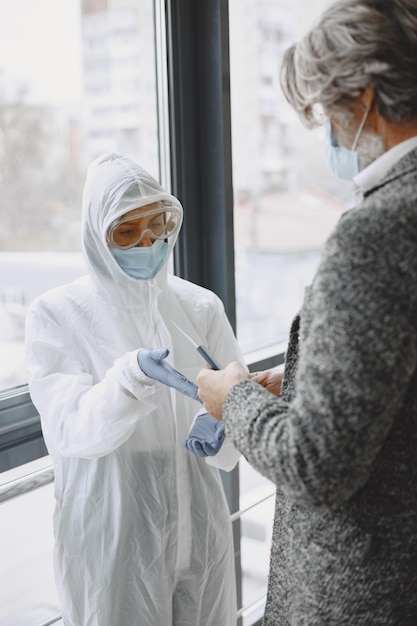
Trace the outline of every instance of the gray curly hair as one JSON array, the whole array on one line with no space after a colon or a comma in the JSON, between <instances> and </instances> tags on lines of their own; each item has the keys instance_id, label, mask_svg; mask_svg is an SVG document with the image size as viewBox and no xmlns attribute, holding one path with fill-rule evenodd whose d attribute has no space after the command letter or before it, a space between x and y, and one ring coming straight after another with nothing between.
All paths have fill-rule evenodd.
<instances>
[{"instance_id":1,"label":"gray curly hair","mask_svg":"<svg viewBox=\"0 0 417 626\"><path fill-rule=\"evenodd\" d=\"M370 83L373 87L376 104L381 115L389 122L410 121L417 118L417 0L338 0L327 8L317 23L300 42L289 48L284 54L280 74L281 87L287 99L307 127L313 127L321 123L316 112L317 104L330 114L346 113L351 109L354 99L362 93Z\"/></svg>"}]
</instances>

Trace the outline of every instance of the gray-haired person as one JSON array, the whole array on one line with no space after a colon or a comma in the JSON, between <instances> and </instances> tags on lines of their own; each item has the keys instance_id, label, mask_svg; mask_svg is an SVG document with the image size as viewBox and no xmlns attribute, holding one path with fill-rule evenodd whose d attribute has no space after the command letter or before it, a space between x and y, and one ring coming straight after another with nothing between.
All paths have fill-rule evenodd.
<instances>
[{"instance_id":1,"label":"gray-haired person","mask_svg":"<svg viewBox=\"0 0 417 626\"><path fill-rule=\"evenodd\" d=\"M226 432L253 466L278 486L266 611L263 624L277 626L416 626L417 618L417 0L341 0L329 6L312 30L284 55L280 81L288 100L308 127L321 123L315 112L321 107L326 119L329 162L340 177L353 177L362 194L362 200L342 217L327 242L317 272L291 330L282 385L279 375L269 371L256 374L251 381L243 368L234 362L221 371L202 370L198 376L199 394L210 414L225 421Z\"/></svg>"}]
</instances>

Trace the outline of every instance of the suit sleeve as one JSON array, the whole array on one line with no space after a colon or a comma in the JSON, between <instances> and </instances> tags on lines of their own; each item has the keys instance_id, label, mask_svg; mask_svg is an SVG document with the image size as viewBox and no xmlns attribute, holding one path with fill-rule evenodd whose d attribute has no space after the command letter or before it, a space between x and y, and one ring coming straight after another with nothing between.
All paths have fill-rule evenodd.
<instances>
[{"instance_id":1,"label":"suit sleeve","mask_svg":"<svg viewBox=\"0 0 417 626\"><path fill-rule=\"evenodd\" d=\"M139 368L136 357L137 351L129 352L115 360L101 381L95 383L81 360L74 354L62 324L43 301L39 298L29 309L26 320L26 362L31 397L41 417L42 430L50 453L58 452L63 456L89 458L104 456L122 445L131 435L139 420L154 409L152 397L155 387Z\"/></svg>"}]
</instances>

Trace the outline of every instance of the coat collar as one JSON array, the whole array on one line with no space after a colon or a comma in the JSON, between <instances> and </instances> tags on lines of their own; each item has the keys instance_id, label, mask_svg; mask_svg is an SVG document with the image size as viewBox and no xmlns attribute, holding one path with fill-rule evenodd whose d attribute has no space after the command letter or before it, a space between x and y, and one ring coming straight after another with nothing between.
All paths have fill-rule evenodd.
<instances>
[{"instance_id":1,"label":"coat collar","mask_svg":"<svg viewBox=\"0 0 417 626\"><path fill-rule=\"evenodd\" d=\"M379 180L374 180L370 185L370 186L363 191L363 196L366 198L376 191L397 179L409 173L417 170L417 136L412 148L407 150L404 154L394 161ZM408 142L403 142L404 144ZM402 145L401 143L398 147Z\"/></svg>"}]
</instances>

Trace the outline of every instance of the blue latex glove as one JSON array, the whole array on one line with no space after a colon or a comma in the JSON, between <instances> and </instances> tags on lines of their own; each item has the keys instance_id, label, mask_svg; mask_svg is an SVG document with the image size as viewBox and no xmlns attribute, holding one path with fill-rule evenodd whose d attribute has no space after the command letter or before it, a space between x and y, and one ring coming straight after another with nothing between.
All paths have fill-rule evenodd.
<instances>
[{"instance_id":1,"label":"blue latex glove","mask_svg":"<svg viewBox=\"0 0 417 626\"><path fill-rule=\"evenodd\" d=\"M182 374L169 365L164 359L168 356L169 352L168 348L162 348L158 349L139 349L137 356L137 360L140 368L147 376L179 391L183 394L192 398L201 403L201 401L197 394L197 385L188 379Z\"/></svg>"},{"instance_id":2,"label":"blue latex glove","mask_svg":"<svg viewBox=\"0 0 417 626\"><path fill-rule=\"evenodd\" d=\"M223 443L225 436L225 429L224 422L216 420L210 416L206 411L198 415L192 427L188 439L183 443L186 449L200 457L213 456L218 453Z\"/></svg>"}]
</instances>

